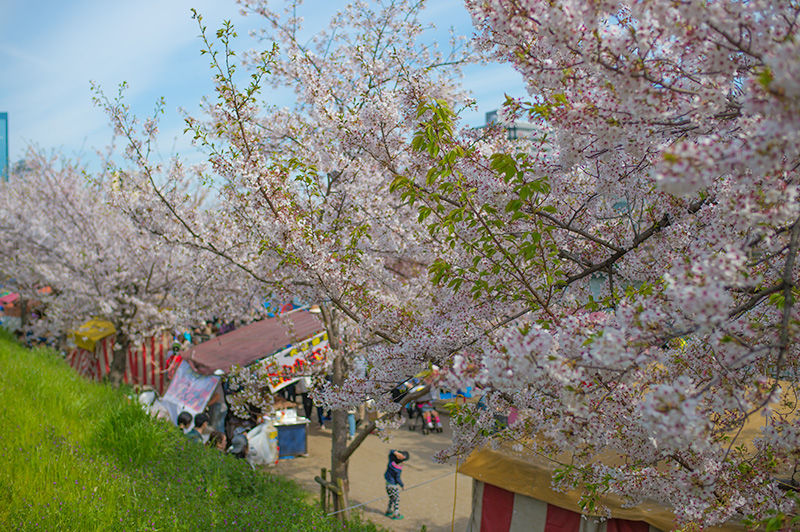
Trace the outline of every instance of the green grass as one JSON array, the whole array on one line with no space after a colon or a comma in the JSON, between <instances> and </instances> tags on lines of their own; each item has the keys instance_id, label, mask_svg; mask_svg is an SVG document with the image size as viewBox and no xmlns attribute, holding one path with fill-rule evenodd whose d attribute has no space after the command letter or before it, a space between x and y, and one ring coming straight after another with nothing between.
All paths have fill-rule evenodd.
<instances>
[{"instance_id":1,"label":"green grass","mask_svg":"<svg viewBox=\"0 0 800 532\"><path fill-rule=\"evenodd\" d=\"M308 496L293 482L266 473L252 471L246 463L188 442L173 425L151 419L140 407L109 386L88 382L72 371L58 355L48 350L28 350L15 343L10 336L0 331L0 530L124 530L128 531L217 530L244 530L317 531L342 530L342 526L305 502ZM372 523L351 522L349 530L379 530Z\"/></svg>"}]
</instances>

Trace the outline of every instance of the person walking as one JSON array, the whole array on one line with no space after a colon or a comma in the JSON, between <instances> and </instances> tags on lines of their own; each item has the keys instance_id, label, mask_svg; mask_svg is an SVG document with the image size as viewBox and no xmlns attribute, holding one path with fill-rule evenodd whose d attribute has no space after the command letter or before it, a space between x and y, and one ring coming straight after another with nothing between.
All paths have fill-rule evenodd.
<instances>
[{"instance_id":1,"label":"person walking","mask_svg":"<svg viewBox=\"0 0 800 532\"><path fill-rule=\"evenodd\" d=\"M389 498L388 507L385 515L395 520L402 519L405 517L399 513L399 498L400 490L404 488L404 484L401 477L402 471L402 463L406 461L411 457L409 451L391 450L389 454L387 469L384 475L386 482L386 490Z\"/></svg>"}]
</instances>

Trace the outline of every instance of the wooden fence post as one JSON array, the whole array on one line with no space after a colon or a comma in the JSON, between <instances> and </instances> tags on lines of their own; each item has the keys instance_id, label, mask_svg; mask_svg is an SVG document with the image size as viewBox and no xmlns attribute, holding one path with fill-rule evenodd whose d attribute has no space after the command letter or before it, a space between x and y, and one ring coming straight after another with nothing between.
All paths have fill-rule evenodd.
<instances>
[{"instance_id":1,"label":"wooden fence post","mask_svg":"<svg viewBox=\"0 0 800 532\"><path fill-rule=\"evenodd\" d=\"M341 478L337 478L337 487L339 488L338 499L338 504L340 512L339 517L343 523L347 523L347 513L345 503L345 497L343 487L343 482Z\"/></svg>"},{"instance_id":2,"label":"wooden fence post","mask_svg":"<svg viewBox=\"0 0 800 532\"><path fill-rule=\"evenodd\" d=\"M320 495L321 506L323 514L327 514L327 491L324 484L321 484L321 497ZM323 481L327 481L327 472L326 468L321 468L321 477Z\"/></svg>"},{"instance_id":3,"label":"wooden fence post","mask_svg":"<svg viewBox=\"0 0 800 532\"><path fill-rule=\"evenodd\" d=\"M327 515L327 510L329 506L328 499L331 493L337 499L332 499L331 503L335 503L334 508L338 517L345 523L347 519L346 512L337 511L345 508L345 496L342 479L337 479L337 485L327 481L327 469L321 468L321 476L317 476L313 479L320 485L320 503L323 514Z\"/></svg>"}]
</instances>

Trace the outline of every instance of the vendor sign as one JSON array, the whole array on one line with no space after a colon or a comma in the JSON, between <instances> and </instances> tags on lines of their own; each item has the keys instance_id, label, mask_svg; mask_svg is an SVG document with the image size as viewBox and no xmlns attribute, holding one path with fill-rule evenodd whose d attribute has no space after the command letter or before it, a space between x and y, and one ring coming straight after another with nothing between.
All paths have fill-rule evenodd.
<instances>
[{"instance_id":1,"label":"vendor sign","mask_svg":"<svg viewBox=\"0 0 800 532\"><path fill-rule=\"evenodd\" d=\"M266 375L267 382L272 393L298 380L300 376L311 374L324 366L326 362L329 345L327 332L322 332L293 346L287 348L257 363L259 374Z\"/></svg>"}]
</instances>

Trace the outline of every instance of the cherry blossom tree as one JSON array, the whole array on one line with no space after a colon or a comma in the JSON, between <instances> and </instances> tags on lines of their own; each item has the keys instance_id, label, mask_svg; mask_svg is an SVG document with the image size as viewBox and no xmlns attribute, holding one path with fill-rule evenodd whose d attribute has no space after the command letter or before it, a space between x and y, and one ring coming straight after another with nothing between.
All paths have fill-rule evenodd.
<instances>
[{"instance_id":1,"label":"cherry blossom tree","mask_svg":"<svg viewBox=\"0 0 800 532\"><path fill-rule=\"evenodd\" d=\"M109 206L106 191L119 176L88 176L80 164L30 148L26 158L26 171L15 174L0 188L0 226L4 236L0 254L0 270L14 278L24 297L42 299L45 310L37 325L55 334L65 334L90 318L103 318L113 323L117 331L116 353L126 353L128 346L191 319L184 309L191 307L208 311L208 293L225 286L216 283L213 268L200 273L192 267L195 261L186 249L167 245L132 223L130 219ZM110 376L113 382L119 384L125 371L125 356L114 356ZM52 288L52 293L42 295L38 290L45 286Z\"/></svg>"},{"instance_id":2,"label":"cherry blossom tree","mask_svg":"<svg viewBox=\"0 0 800 532\"><path fill-rule=\"evenodd\" d=\"M98 92L98 101L108 110L117 133L127 140L126 157L130 168L122 172L113 202L141 226L169 241L205 251L207 259L227 262L233 271L246 274L276 299L319 302L333 353L331 383L315 397L333 410L332 474L348 488L347 465L350 456L376 424L369 424L348 446L345 410L372 397L396 413L387 391L426 366L425 355L372 357L374 345L396 341L411 324L430 312L432 297L426 270L431 260L431 238L401 195L388 193L395 176L427 172L427 159L418 157L408 142L421 121L416 111L420 101L436 97L457 108L471 104L456 84L460 64L471 58L456 40L448 56L420 39L426 29L417 19L423 3L395 0L379 4L353 3L333 17L328 30L307 37L301 25L299 2L288 3L285 12L275 12L259 1L242 2L244 12L264 18L266 51L247 53L244 62L250 76L244 78L231 43L236 33L228 23L211 40L198 17L216 83L217 98L205 101L205 117L186 117L188 130L208 156L208 168L191 167L175 159L164 165L150 159L149 150L156 138L157 122L150 119L139 125L120 98L111 99ZM191 183L203 183L214 191L214 207L198 211L183 193ZM289 109L269 106L269 93L260 93L268 87L294 89L297 103ZM356 355L371 357L370 379L348 373L349 359Z\"/></svg>"},{"instance_id":3,"label":"cherry blossom tree","mask_svg":"<svg viewBox=\"0 0 800 532\"><path fill-rule=\"evenodd\" d=\"M374 14L361 4L335 18L331 30L302 45L293 6L283 16L256 2L244 6L271 23L265 37L281 43L286 57L274 50L248 56L254 77L245 90L236 87L229 25L219 32L220 53L207 41L220 97L207 103L208 119L187 118L196 140L210 152L211 174L188 171L177 160L162 169L146 156L156 123L148 120L141 138L121 101L106 102L117 129L129 140L128 154L137 167L121 180L117 202L153 233L204 250L277 293L323 302L333 350L344 350L337 337L356 338L372 367L370 383L345 377L339 355L332 385L319 396L335 409L332 460L336 478L346 479L346 462L355 447L344 441L344 407L370 394L389 407L383 391L427 362L444 366L443 383L484 388L486 409L460 407L453 454L462 454L490 440L511 439L517 448L558 460L570 453L553 478L557 488L581 487L587 511L595 511L600 496L613 492L633 503L651 497L675 507L679 523L714 524L734 517L792 519L795 503L778 488L782 469L796 467L797 425L794 417L797 319L794 297L799 228L796 196L797 144L796 4L726 2L670 4L646 1L633 4L497 0L469 3L485 50L514 63L528 81L532 101L510 101L505 113L511 119L527 118L541 126L536 138L511 144L500 130L457 131L455 109L464 102L447 78L435 78L425 66L449 64L412 46L421 28L412 15L417 7L397 2ZM182 190L190 179L217 181L220 200L212 216L197 212ZM264 82L297 90L298 104L293 110L265 107L257 96ZM743 441L749 423L762 426L756 441ZM517 415L510 426L498 426L496 413ZM617 453L620 466L598 458Z\"/></svg>"},{"instance_id":4,"label":"cherry blossom tree","mask_svg":"<svg viewBox=\"0 0 800 532\"><path fill-rule=\"evenodd\" d=\"M512 63L526 78L531 100L509 100L505 119L526 119L540 126L536 137L509 146L501 129L481 135L456 130L457 118L446 102L430 101L419 110L426 121L414 138L414 148L435 160L425 178L412 175L397 178L392 188L412 203L433 237L444 242L430 269L433 282L465 300L448 319L465 323L460 338L428 342L427 351L442 363L453 362L445 382L483 387L487 409L462 407L453 454L464 453L490 440L509 439L517 451L540 455L560 463L552 480L558 489L582 488L586 511L597 511L601 495L619 494L631 504L651 498L674 507L679 525L710 525L737 518L790 530L798 519L795 498L785 491L798 464L797 372L798 362L797 256L800 239L800 204L798 198L800 75L797 2L548 2L536 0L468 0L483 50ZM402 342L384 347L396 355L419 349ZM512 425L497 427L497 412L516 418Z\"/></svg>"},{"instance_id":5,"label":"cherry blossom tree","mask_svg":"<svg viewBox=\"0 0 800 532\"><path fill-rule=\"evenodd\" d=\"M336 16L329 31L303 41L294 3L281 15L260 2L245 2L245 9L267 19L265 37L281 47L246 56L253 76L239 89L229 25L204 44L215 71L218 99L207 102L205 119L186 118L190 131L209 154L210 171L152 163L146 149L155 137L156 122L146 121L140 133L121 100L105 101L116 128L129 142L127 155L136 166L122 178L115 201L139 223L168 240L205 250L277 294L322 302L335 355L334 380L318 397L334 408L333 471L346 482L346 462L359 440L346 446L343 409L371 394L388 409L387 389L425 364L439 364L444 384L483 388L486 408L464 406L456 410L456 441L447 455L461 455L487 442L508 439L520 450L563 461L553 480L557 488L581 487L587 512L598 511L599 497L612 492L634 504L648 497L675 507L679 523L714 524L733 518L792 520L796 508L775 479L796 465L795 376L797 362L796 259L800 229L796 187L798 92L795 4L760 2L559 2L496 0L467 2L479 31L478 44L498 59L512 62L528 80L531 101L511 100L505 118L531 120L541 128L534 138L511 143L500 129L458 130L458 112L465 101L450 78L430 66L455 67L418 45L417 5L395 2L374 13L361 3ZM220 193L213 212L197 212L183 190L192 179L211 183ZM342 368L345 336L370 360L370 380L347 377ZM296 89L297 105L290 110L265 106L258 93L269 84ZM762 428L756 441L744 440L749 424ZM498 426L497 413L517 416L514 423Z\"/></svg>"}]
</instances>

